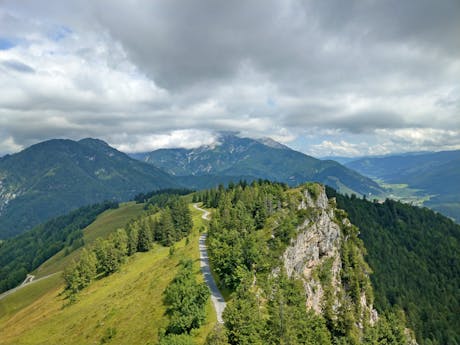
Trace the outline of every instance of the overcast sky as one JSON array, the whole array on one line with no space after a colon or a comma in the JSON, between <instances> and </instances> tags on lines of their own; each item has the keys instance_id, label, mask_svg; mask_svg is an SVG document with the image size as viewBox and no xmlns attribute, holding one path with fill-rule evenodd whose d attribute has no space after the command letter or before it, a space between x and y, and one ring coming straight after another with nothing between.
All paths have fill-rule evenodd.
<instances>
[{"instance_id":1,"label":"overcast sky","mask_svg":"<svg viewBox=\"0 0 460 345\"><path fill-rule=\"evenodd\" d=\"M272 1L80 0L0 0L0 155L15 152L34 143L51 138L70 138L97 137L126 152L148 151L161 147L190 147L213 143L216 130L231 130L252 137L267 136L314 156L341 155L350 156L424 150L460 149L460 0L440 0Z\"/></svg>"}]
</instances>

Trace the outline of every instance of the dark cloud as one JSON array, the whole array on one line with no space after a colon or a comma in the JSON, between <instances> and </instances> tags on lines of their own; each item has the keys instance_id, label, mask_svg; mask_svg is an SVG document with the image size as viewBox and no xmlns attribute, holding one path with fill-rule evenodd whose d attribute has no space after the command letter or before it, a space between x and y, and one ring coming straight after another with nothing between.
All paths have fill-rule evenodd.
<instances>
[{"instance_id":1,"label":"dark cloud","mask_svg":"<svg viewBox=\"0 0 460 345\"><path fill-rule=\"evenodd\" d=\"M35 73L12 73L16 77L0 76L0 87L5 91L0 100L0 126L7 128L3 136L10 143L25 145L32 137L38 140L53 136L100 136L122 147L137 147L143 141L156 145L176 142L181 145L190 133L182 130L238 130L250 135L271 135L284 140L307 134L311 128L354 135L358 144L344 142L343 146L351 152L362 149L361 141L385 131L385 150L390 150L392 140L398 150L400 136L390 134L398 130L412 140L413 146L406 149L416 150L418 145L429 145L417 137L436 132L436 145L442 145L443 132L449 147L460 144L459 102L460 96L460 4L459 0L360 1L327 0L247 1L200 0L194 1L165 0L128 2L120 0L46 1L27 0L19 1L7 0L0 3L0 20L4 37L16 43L7 49L0 66L10 71ZM318 138L316 149L341 150L329 137L323 146ZM47 122L48 130L31 120L21 128L18 119L54 119Z\"/></svg>"}]
</instances>

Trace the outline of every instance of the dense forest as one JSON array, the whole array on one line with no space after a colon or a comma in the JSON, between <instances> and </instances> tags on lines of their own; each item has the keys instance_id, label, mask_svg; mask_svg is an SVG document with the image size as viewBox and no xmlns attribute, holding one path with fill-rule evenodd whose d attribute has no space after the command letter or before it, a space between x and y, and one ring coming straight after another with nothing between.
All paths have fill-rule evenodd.
<instances>
[{"instance_id":1,"label":"dense forest","mask_svg":"<svg viewBox=\"0 0 460 345\"><path fill-rule=\"evenodd\" d=\"M282 253L297 234L298 227L307 217L314 216L315 211L298 208L303 188L311 189L309 193L317 193L316 185L308 185L298 189L289 189L286 185L260 181L249 184L244 183L232 184L226 189L221 186L216 189L197 193L194 200L203 202L206 207L215 209L210 225L208 244L211 264L221 286L232 293L232 298L224 312L225 328L217 328L209 337L208 344L371 344L405 344L407 340L404 329L404 317L399 313L381 314L378 321L372 326L367 322L359 326L360 305L355 289L361 294L363 289L369 289L368 278L361 269L362 259L361 243L355 231L343 235L348 239L343 241L342 255L343 265L342 283L345 287L339 308L332 303L332 286L324 295L323 312L319 314L306 307L305 292L302 281L287 276L281 261ZM326 287L331 271L318 272Z\"/></svg>"},{"instance_id":2,"label":"dense forest","mask_svg":"<svg viewBox=\"0 0 460 345\"><path fill-rule=\"evenodd\" d=\"M460 226L449 219L426 208L420 208L387 199L384 203L372 202L352 196L345 196L338 194L332 189L328 189L328 194L337 198L337 206L347 211L351 221L360 228L360 236L364 242L368 252L367 259L374 272L372 278L375 294L375 302L378 309L384 311L389 310L395 306L402 308L407 316L409 326L416 331L418 343L422 345L451 345L460 344Z\"/></svg>"},{"instance_id":3,"label":"dense forest","mask_svg":"<svg viewBox=\"0 0 460 345\"><path fill-rule=\"evenodd\" d=\"M23 281L28 273L35 269L52 256L64 248L69 252L75 250L83 245L83 229L94 221L99 214L110 208L118 208L118 203L110 201L83 207L82 207L66 215L55 218L27 232L10 239L6 240L0 244L0 292L8 290L16 286Z\"/></svg>"}]
</instances>

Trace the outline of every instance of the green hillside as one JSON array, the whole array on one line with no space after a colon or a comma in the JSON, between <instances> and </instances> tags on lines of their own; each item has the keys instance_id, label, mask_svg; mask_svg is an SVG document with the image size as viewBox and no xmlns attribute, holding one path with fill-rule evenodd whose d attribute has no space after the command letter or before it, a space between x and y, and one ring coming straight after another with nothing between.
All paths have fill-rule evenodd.
<instances>
[{"instance_id":1,"label":"green hillside","mask_svg":"<svg viewBox=\"0 0 460 345\"><path fill-rule=\"evenodd\" d=\"M143 205L132 202L128 202L120 205L119 209L108 210L103 213L91 224L83 230L83 235L84 243L88 246L94 243L95 240L100 237L106 238L111 233L120 228L123 228L130 220L140 216L143 211ZM65 250L62 250L44 263L32 273L38 278L57 272L62 271L70 262L78 257L82 248L81 248L66 255Z\"/></svg>"},{"instance_id":2,"label":"green hillside","mask_svg":"<svg viewBox=\"0 0 460 345\"><path fill-rule=\"evenodd\" d=\"M31 230L10 239L5 240L0 246L0 292L8 290L14 287L20 283L25 279L27 274L38 267L44 262L62 250L66 254L70 253L80 247L84 244L84 238L83 229L95 221L97 216L108 209L119 208L118 202L105 202L103 203L82 207L63 216L57 217L37 226Z\"/></svg>"},{"instance_id":3,"label":"green hillside","mask_svg":"<svg viewBox=\"0 0 460 345\"><path fill-rule=\"evenodd\" d=\"M119 271L107 277L95 281L88 287L79 293L77 303L63 307L67 302L63 293L64 283L59 274L32 284L5 298L0 301L0 344L12 344L16 345L29 344L101 344L110 341L110 344L158 344L158 331L168 325L168 318L165 314L166 308L163 302L163 292L179 270L179 261L186 259L193 259L193 269L197 279L202 280L199 264L198 238L200 229L204 226L200 212L191 208L194 226L188 240L182 240L175 245L175 253L171 257L169 248L156 245L148 252L134 254L121 267ZM85 237L97 231L105 234L121 225L126 219L121 213L108 211L89 227L85 231ZM197 344L203 344L206 336L215 325L215 314L209 301L206 306L207 318L203 326L191 333ZM137 214L140 205L129 204L122 211L127 216ZM62 263L58 264L61 258L53 258L56 264L47 266L48 272L59 268Z\"/></svg>"},{"instance_id":4,"label":"green hillside","mask_svg":"<svg viewBox=\"0 0 460 345\"><path fill-rule=\"evenodd\" d=\"M85 139L78 141L55 139L34 145L18 153L0 158L0 239L11 237L47 220L82 206L106 200L126 201L141 192L172 187L177 185L171 176L152 166L133 159L109 146L105 142L94 139Z\"/></svg>"},{"instance_id":5,"label":"green hillside","mask_svg":"<svg viewBox=\"0 0 460 345\"><path fill-rule=\"evenodd\" d=\"M459 259L460 227L450 220L429 210L389 201L382 204L353 197L344 197L329 189L327 198L324 187L317 184L307 184L291 189L285 184L258 181L251 184L241 183L183 196L153 193L145 203L126 203L102 213L83 232L85 246L69 253L61 251L39 267L33 274L44 278L24 287L0 300L0 344L159 344L159 334L182 337L201 345L209 333L223 344L333 344L381 344L386 338L393 345L410 343L404 327L414 330L420 345L458 344ZM224 314L225 326L215 331L216 316L209 300L205 304L206 318L190 334L176 333L177 329L190 329L189 317L182 318L182 312L197 312L185 301L167 306L164 292L177 278L187 260L192 260L191 275L200 282L198 239L200 231L206 226L199 211L185 203L200 201L213 211L208 233L209 258L215 275L226 297L231 296ZM171 295L180 301L185 290L180 285ZM92 261L96 260L93 273L88 268ZM374 306L379 314L378 322L374 317ZM188 220L190 211L193 217L193 227ZM171 314L174 308L181 310L179 314ZM60 272L67 267L64 279ZM306 303L314 309L305 309Z\"/></svg>"}]
</instances>

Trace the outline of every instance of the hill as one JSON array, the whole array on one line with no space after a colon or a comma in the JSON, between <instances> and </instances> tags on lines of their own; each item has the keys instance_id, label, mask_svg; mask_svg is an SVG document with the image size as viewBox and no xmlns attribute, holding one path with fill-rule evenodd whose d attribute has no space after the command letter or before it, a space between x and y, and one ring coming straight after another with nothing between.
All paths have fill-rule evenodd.
<instances>
[{"instance_id":1,"label":"hill","mask_svg":"<svg viewBox=\"0 0 460 345\"><path fill-rule=\"evenodd\" d=\"M49 221L15 237L4 241L0 247L0 292L8 290L16 286L26 278L27 273L35 269L49 258L65 248L65 253L68 254L84 244L84 233L83 229L94 221L98 215L108 209L118 208L119 204L112 202L106 202L104 203L83 207L63 216L57 217Z\"/></svg>"},{"instance_id":2,"label":"hill","mask_svg":"<svg viewBox=\"0 0 460 345\"><path fill-rule=\"evenodd\" d=\"M164 291L168 287L179 270L180 264L183 260L193 260L193 274L196 279L202 281L202 277L199 267L199 254L198 247L199 231L204 225L200 212L190 207L193 218L193 229L188 238L177 242L173 254L169 248L155 243L149 251L135 253L126 260L115 273L97 279L78 294L76 302L69 304L63 292L65 285L61 274L57 274L31 284L0 300L0 344L84 344L88 343L103 344L157 344L159 332L167 327L169 318L164 300ZM133 217L141 220L151 216L143 210L145 204L122 204L119 209L106 211L93 223L84 230L87 241L84 248L79 248L79 254L83 249L90 250L96 243L90 240L97 233L106 237L128 223L133 224ZM205 306L207 316L203 325L192 333L193 340L201 345L216 322L215 315L209 300ZM47 274L60 271L79 255L69 259L61 253L50 259L48 263L43 264L37 271Z\"/></svg>"},{"instance_id":3,"label":"hill","mask_svg":"<svg viewBox=\"0 0 460 345\"><path fill-rule=\"evenodd\" d=\"M280 184L261 181L250 184L243 183L195 193L180 200L201 201L211 209L212 218L208 233L209 260L226 298L230 298L224 317L224 330L212 332L213 339L228 339L233 345L259 340L266 344L279 344L281 340L294 344L364 343L377 344L381 338L392 339L391 344L407 344L403 311L420 344L456 344L459 338L457 317L460 256L460 226L435 212L388 200L383 204L340 195L317 184L308 184L293 188ZM161 195L154 195L144 203L124 203L117 209L106 210L91 224L83 230L84 246L68 253L63 249L33 272L37 277L46 277L0 300L0 344L91 343L122 343L157 344L159 328L166 329L171 318L166 312L163 293L179 270L179 261L194 259L194 275L201 280L198 268L198 232L206 227L199 212L189 205L193 218L193 229L187 238L175 243L170 240L174 233L161 237L156 229L166 221L161 210L171 200ZM112 273L100 276L77 293L76 302L68 305L61 274L48 276L72 265L72 261L92 248L106 248L109 244L95 240L97 236L109 237L119 233L118 228L125 228L129 242L135 237L137 251L147 228L156 241L146 252L134 252ZM191 333L197 344L202 344L216 321L209 302L205 325Z\"/></svg>"},{"instance_id":4,"label":"hill","mask_svg":"<svg viewBox=\"0 0 460 345\"><path fill-rule=\"evenodd\" d=\"M152 190L178 186L176 182L167 174L159 169L131 158L97 139L85 139L78 141L55 139L34 145L18 153L0 158L0 238L6 238L22 232L46 220L81 206L106 200L128 200L138 193Z\"/></svg>"},{"instance_id":5,"label":"hill","mask_svg":"<svg viewBox=\"0 0 460 345\"><path fill-rule=\"evenodd\" d=\"M346 166L359 172L367 176L380 179L387 183L396 184L406 184L411 188L419 190L418 195L430 195L430 199L423 204L429 207L455 219L458 222L460 222L460 150L455 151L449 151L389 156L377 158L363 158L347 163Z\"/></svg>"},{"instance_id":6,"label":"hill","mask_svg":"<svg viewBox=\"0 0 460 345\"><path fill-rule=\"evenodd\" d=\"M308 181L317 181L331 186L344 192L352 192L374 196L380 194L382 190L377 183L334 161L323 161L293 150L270 139L262 139L258 140L238 137L232 134L222 133L219 138L218 143L212 146L205 146L194 149L162 149L136 156L146 162L154 165L177 177L185 183L198 189L212 187L232 180L236 182L242 178L249 181L260 179L282 182L295 186Z\"/></svg>"},{"instance_id":7,"label":"hill","mask_svg":"<svg viewBox=\"0 0 460 345\"><path fill-rule=\"evenodd\" d=\"M232 291L233 299L228 303L223 315L229 344L384 344L406 344L410 341L400 314L391 312L378 314L373 305L373 288L369 279L370 269L364 258L365 249L358 235L358 229L350 223L343 211L336 208L335 200L327 198L324 186L316 184L305 184L295 188L289 188L285 185L261 181L248 185L243 183L233 186L197 193L196 198L201 199L207 206L216 208L209 228L208 241L210 262L222 286Z\"/></svg>"}]
</instances>

